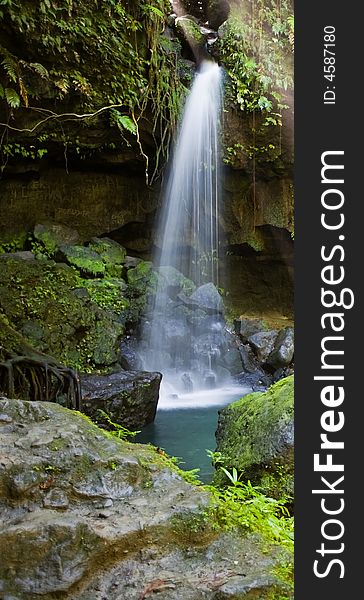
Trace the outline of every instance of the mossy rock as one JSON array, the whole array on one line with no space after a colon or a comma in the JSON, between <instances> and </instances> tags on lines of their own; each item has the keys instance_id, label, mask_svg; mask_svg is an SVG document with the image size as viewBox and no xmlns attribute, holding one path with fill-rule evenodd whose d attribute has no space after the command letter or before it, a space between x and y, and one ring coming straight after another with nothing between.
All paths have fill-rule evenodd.
<instances>
[{"instance_id":1,"label":"mossy rock","mask_svg":"<svg viewBox=\"0 0 364 600\"><path fill-rule=\"evenodd\" d=\"M196 290L196 286L193 281L186 277L179 271L173 267L167 266L163 266L156 269L159 277L158 282L159 288L164 290L169 287L173 287L180 288L180 290L189 295Z\"/></svg>"},{"instance_id":2,"label":"mossy rock","mask_svg":"<svg viewBox=\"0 0 364 600\"><path fill-rule=\"evenodd\" d=\"M203 47L206 42L206 38L201 31L196 21L193 17L187 16L183 16L176 19L175 23L178 31L180 31L186 39L191 46Z\"/></svg>"},{"instance_id":3,"label":"mossy rock","mask_svg":"<svg viewBox=\"0 0 364 600\"><path fill-rule=\"evenodd\" d=\"M126 311L129 311L130 307L130 301L125 296L126 291L128 286L123 280L115 278L106 278L102 279L84 279L81 281L82 289L86 290L91 300L101 308L114 313L119 317L122 317L121 321L125 321L126 317Z\"/></svg>"},{"instance_id":4,"label":"mossy rock","mask_svg":"<svg viewBox=\"0 0 364 600\"><path fill-rule=\"evenodd\" d=\"M60 246L77 244L80 240L80 237L77 231L64 225L55 223L51 224L39 224L35 226L33 234L35 239L42 245L47 255L53 255Z\"/></svg>"},{"instance_id":5,"label":"mossy rock","mask_svg":"<svg viewBox=\"0 0 364 600\"><path fill-rule=\"evenodd\" d=\"M155 286L156 282L156 275L153 270L153 266L152 262L146 261L142 261L134 268L128 270L127 278L130 287L130 291L136 295L141 295L146 293L150 287Z\"/></svg>"},{"instance_id":6,"label":"mossy rock","mask_svg":"<svg viewBox=\"0 0 364 600\"><path fill-rule=\"evenodd\" d=\"M36 261L27 261L11 259L2 262L0 276L0 312L3 323L7 323L7 330L3 325L0 329L0 347L7 352L14 350L15 346L26 342L38 350L46 353L65 365L83 372L91 372L96 369L103 370L110 368L117 362L119 355L119 344L124 331L121 321L122 310L126 301L122 298L120 290L115 283L108 291L109 296L102 295L104 303L110 300L111 305L103 308L91 292L80 293L84 280L80 279L75 269L48 260ZM116 309L120 302L118 314L111 309ZM113 296L116 289L118 296Z\"/></svg>"},{"instance_id":7,"label":"mossy rock","mask_svg":"<svg viewBox=\"0 0 364 600\"><path fill-rule=\"evenodd\" d=\"M108 238L92 238L88 246L88 248L100 256L105 265L106 272L112 277L121 277L123 273L123 267L126 257L126 249L113 240Z\"/></svg>"},{"instance_id":8,"label":"mossy rock","mask_svg":"<svg viewBox=\"0 0 364 600\"><path fill-rule=\"evenodd\" d=\"M99 277L105 274L106 268L101 256L89 248L81 246L68 246L64 245L59 248L56 256L57 260L63 260L69 265L77 268L82 276L91 277Z\"/></svg>"},{"instance_id":9,"label":"mossy rock","mask_svg":"<svg viewBox=\"0 0 364 600\"><path fill-rule=\"evenodd\" d=\"M220 413L217 433L217 451L222 453L224 465L228 470L235 468L243 475L243 480L250 480L253 485L259 485L264 493L275 498L291 499L293 492L294 462L293 439L294 382L292 375L278 382L269 388L266 392L250 394L224 408ZM218 471L214 479L221 483L223 478L222 471Z\"/></svg>"},{"instance_id":10,"label":"mossy rock","mask_svg":"<svg viewBox=\"0 0 364 600\"><path fill-rule=\"evenodd\" d=\"M170 600L214 600L218 598L267 600L291 598L284 581L274 573L287 553L271 541L266 541L257 533L222 532L218 529L209 505L213 498L203 489L183 480L181 471L162 453L152 446L125 442L108 432L101 430L82 414L45 402L25 402L0 398L2 465L0 472L0 504L6 517L0 531L0 577L1 597L21 600L58 599L86 600L102 598L135 600L142 598L154 582L159 593L151 595ZM165 572L174 585L167 588L159 578ZM216 573L223 573L218 581Z\"/></svg>"}]
</instances>

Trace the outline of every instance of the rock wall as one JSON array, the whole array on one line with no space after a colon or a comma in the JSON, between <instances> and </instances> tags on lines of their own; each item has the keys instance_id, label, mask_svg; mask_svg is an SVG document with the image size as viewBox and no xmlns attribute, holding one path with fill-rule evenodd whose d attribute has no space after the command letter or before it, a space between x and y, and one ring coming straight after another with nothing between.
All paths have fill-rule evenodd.
<instances>
[{"instance_id":1,"label":"rock wall","mask_svg":"<svg viewBox=\"0 0 364 600\"><path fill-rule=\"evenodd\" d=\"M132 222L144 222L149 214L156 210L158 196L157 192L146 187L143 174L136 174L127 170L120 165L119 172L108 172L108 170L78 170L71 168L67 174L65 167L52 167L35 171L23 171L1 182L0 219L0 239L8 239L24 230L30 232L37 223L50 222L58 223L76 228L84 241L102 233L111 231Z\"/></svg>"}]
</instances>

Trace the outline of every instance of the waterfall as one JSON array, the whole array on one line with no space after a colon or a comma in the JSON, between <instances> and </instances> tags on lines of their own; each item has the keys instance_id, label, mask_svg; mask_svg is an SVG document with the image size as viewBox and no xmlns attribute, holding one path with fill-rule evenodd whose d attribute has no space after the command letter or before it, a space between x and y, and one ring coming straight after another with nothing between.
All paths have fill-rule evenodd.
<instances>
[{"instance_id":1,"label":"waterfall","mask_svg":"<svg viewBox=\"0 0 364 600\"><path fill-rule=\"evenodd\" d=\"M221 69L213 62L205 61L201 65L193 83L192 88L186 102L180 131L166 188L159 227L159 241L161 248L160 265L172 266L181 271L187 271L188 276L198 285L206 281L211 281L218 285L218 232L219 188L219 120L221 105ZM187 256L181 255L180 246L189 247Z\"/></svg>"},{"instance_id":2,"label":"waterfall","mask_svg":"<svg viewBox=\"0 0 364 600\"><path fill-rule=\"evenodd\" d=\"M219 124L221 108L221 69L213 61L203 61L200 66L185 105L182 121L163 197L157 235L157 245L162 249L157 260L159 274L154 304L147 319L143 336L145 345L142 355L145 369L163 372L163 388L172 397L198 390L210 389L228 378L229 374L223 363L223 355L229 350L225 335L225 324L222 314L222 300L218 292L219 214L220 193L219 186L220 137ZM188 289L189 280L193 281L197 289Z\"/></svg>"}]
</instances>

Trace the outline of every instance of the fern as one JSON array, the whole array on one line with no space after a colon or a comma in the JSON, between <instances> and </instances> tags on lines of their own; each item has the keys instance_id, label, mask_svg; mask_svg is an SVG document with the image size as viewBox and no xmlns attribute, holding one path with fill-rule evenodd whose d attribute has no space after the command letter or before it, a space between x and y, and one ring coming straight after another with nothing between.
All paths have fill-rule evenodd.
<instances>
[{"instance_id":1,"label":"fern","mask_svg":"<svg viewBox=\"0 0 364 600\"><path fill-rule=\"evenodd\" d=\"M18 108L20 105L20 98L18 94L14 89L10 88L6 88L5 91L5 98L9 106L13 108Z\"/></svg>"},{"instance_id":2,"label":"fern","mask_svg":"<svg viewBox=\"0 0 364 600\"><path fill-rule=\"evenodd\" d=\"M154 6L148 4L144 6L144 12L148 12L148 11L154 14L163 19L164 19L165 15L164 14L161 10Z\"/></svg>"},{"instance_id":3,"label":"fern","mask_svg":"<svg viewBox=\"0 0 364 600\"><path fill-rule=\"evenodd\" d=\"M45 79L48 79L49 77L49 73L48 71L42 64L38 63L29 63L29 67L30 67L41 77Z\"/></svg>"},{"instance_id":4,"label":"fern","mask_svg":"<svg viewBox=\"0 0 364 600\"><path fill-rule=\"evenodd\" d=\"M6 72L9 79L15 83L17 82L18 76L17 74L18 66L17 62L9 55L4 58L4 59L1 64L3 65L4 69Z\"/></svg>"},{"instance_id":5,"label":"fern","mask_svg":"<svg viewBox=\"0 0 364 600\"><path fill-rule=\"evenodd\" d=\"M130 117L121 114L115 110L111 110L111 117L113 121L117 126L122 133L125 131L125 130L134 135L136 135L137 131L136 125Z\"/></svg>"}]
</instances>

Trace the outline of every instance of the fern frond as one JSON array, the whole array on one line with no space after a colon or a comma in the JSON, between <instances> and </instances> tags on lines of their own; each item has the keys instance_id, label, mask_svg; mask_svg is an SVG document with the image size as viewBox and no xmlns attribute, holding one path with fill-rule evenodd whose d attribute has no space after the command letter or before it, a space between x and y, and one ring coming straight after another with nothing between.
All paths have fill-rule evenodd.
<instances>
[{"instance_id":1,"label":"fern frond","mask_svg":"<svg viewBox=\"0 0 364 600\"><path fill-rule=\"evenodd\" d=\"M1 63L9 79L15 83L17 82L18 76L18 64L15 59L14 59L9 55L3 59L2 63Z\"/></svg>"},{"instance_id":2,"label":"fern frond","mask_svg":"<svg viewBox=\"0 0 364 600\"><path fill-rule=\"evenodd\" d=\"M14 89L10 88L6 88L5 91L5 98L9 106L13 108L18 108L20 105L20 98L18 94Z\"/></svg>"},{"instance_id":3,"label":"fern frond","mask_svg":"<svg viewBox=\"0 0 364 600\"><path fill-rule=\"evenodd\" d=\"M42 64L38 63L29 63L29 67L30 67L41 77L45 79L48 79L49 77L49 73L48 71Z\"/></svg>"}]
</instances>

